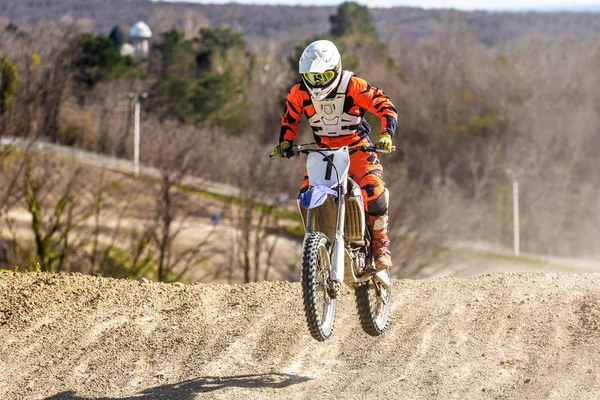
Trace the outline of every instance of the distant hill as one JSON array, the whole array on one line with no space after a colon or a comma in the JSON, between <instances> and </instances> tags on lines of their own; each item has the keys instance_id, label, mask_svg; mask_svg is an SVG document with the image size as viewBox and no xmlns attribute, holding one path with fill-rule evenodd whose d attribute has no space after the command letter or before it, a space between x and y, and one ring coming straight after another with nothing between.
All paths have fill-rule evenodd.
<instances>
[{"instance_id":1,"label":"distant hill","mask_svg":"<svg viewBox=\"0 0 600 400\"><path fill-rule=\"evenodd\" d=\"M325 33L329 27L328 17L335 12L335 7L276 6L229 4L212 4L157 2L146 0L49 0L0 0L0 14L17 23L21 21L36 22L42 20L85 19L94 31L107 33L115 24L132 24L140 20L147 21L154 30L159 32L175 26L181 29L195 29L202 25L220 26L226 25L244 33L253 48L267 39L275 43L288 45L318 33ZM596 14L567 12L493 12L477 11L464 13L467 22L485 45L493 46L523 35L568 35L582 38L600 35L600 19ZM440 20L444 11L410 7L397 7L382 9L372 9L375 24L383 40L387 42L401 41L410 44L435 32L435 26ZM579 7L581 11L599 10L600 6ZM572 7L568 11L577 11L578 7Z\"/></svg>"},{"instance_id":2,"label":"distant hill","mask_svg":"<svg viewBox=\"0 0 600 400\"><path fill-rule=\"evenodd\" d=\"M596 13L600 12L600 5L579 5L575 6L551 7L545 7L533 9L532 11L553 12L589 12Z\"/></svg>"}]
</instances>

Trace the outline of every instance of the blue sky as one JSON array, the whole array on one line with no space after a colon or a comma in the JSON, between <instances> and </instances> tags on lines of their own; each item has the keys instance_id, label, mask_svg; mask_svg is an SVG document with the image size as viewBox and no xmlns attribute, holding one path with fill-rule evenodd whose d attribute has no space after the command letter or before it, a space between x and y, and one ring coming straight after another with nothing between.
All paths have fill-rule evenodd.
<instances>
[{"instance_id":1,"label":"blue sky","mask_svg":"<svg viewBox=\"0 0 600 400\"><path fill-rule=\"evenodd\" d=\"M409 6L428 8L454 8L466 10L479 9L509 9L513 10L518 9L553 8L557 7L588 6L600 6L600 0L583 0L579 1L575 0L380 0L376 1L359 1L359 3L374 7ZM235 3L252 4L275 4L298 5L335 5L340 4L343 0L234 0ZM233 0L184 0L189 2L204 3L229 3Z\"/></svg>"}]
</instances>

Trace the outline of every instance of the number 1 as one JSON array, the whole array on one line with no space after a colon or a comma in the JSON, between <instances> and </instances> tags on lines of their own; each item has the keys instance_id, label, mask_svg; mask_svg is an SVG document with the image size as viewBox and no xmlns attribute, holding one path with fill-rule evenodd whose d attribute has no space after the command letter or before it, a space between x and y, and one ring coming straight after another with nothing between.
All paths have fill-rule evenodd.
<instances>
[{"instance_id":1,"label":"number 1","mask_svg":"<svg viewBox=\"0 0 600 400\"><path fill-rule=\"evenodd\" d=\"M327 165L325 177L326 180L331 180L332 171L333 165L333 159L335 154L331 154L323 159L323 161L327 162Z\"/></svg>"}]
</instances>

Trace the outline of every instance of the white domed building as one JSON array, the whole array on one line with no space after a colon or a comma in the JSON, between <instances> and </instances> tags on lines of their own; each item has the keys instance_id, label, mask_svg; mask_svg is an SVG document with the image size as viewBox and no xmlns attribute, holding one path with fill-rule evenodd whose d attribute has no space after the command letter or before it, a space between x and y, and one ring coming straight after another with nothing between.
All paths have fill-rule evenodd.
<instances>
[{"instance_id":1,"label":"white domed building","mask_svg":"<svg viewBox=\"0 0 600 400\"><path fill-rule=\"evenodd\" d=\"M147 24L141 21L135 24L131 29L129 35L129 39L132 44L134 48L134 53L133 55L137 58L145 58L148 56L150 45L150 41L152 37L152 32Z\"/></svg>"}]
</instances>

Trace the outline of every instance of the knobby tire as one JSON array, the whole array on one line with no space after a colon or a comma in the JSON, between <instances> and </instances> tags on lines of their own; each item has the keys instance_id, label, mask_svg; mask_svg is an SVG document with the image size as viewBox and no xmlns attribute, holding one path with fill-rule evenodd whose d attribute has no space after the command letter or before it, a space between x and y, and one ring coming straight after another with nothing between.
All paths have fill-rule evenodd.
<instances>
[{"instance_id":1,"label":"knobby tire","mask_svg":"<svg viewBox=\"0 0 600 400\"><path fill-rule=\"evenodd\" d=\"M380 336L386 331L389 325L389 319L391 304L391 293L388 304L381 303L381 299L379 299L375 290L374 278L362 286L355 288L355 294L359 316L362 328L368 334L372 336Z\"/></svg>"},{"instance_id":2,"label":"knobby tire","mask_svg":"<svg viewBox=\"0 0 600 400\"><path fill-rule=\"evenodd\" d=\"M303 250L302 265L302 283L305 313L310 333L313 338L319 341L324 341L331 337L334 328L335 306L335 299L328 296L326 279L329 275L330 269L328 241L327 236L319 232L311 233L305 241ZM320 312L318 304L320 300L323 300L323 313ZM326 266L327 271L324 272L319 270L319 265ZM323 282L320 285L318 279L322 277Z\"/></svg>"}]
</instances>

